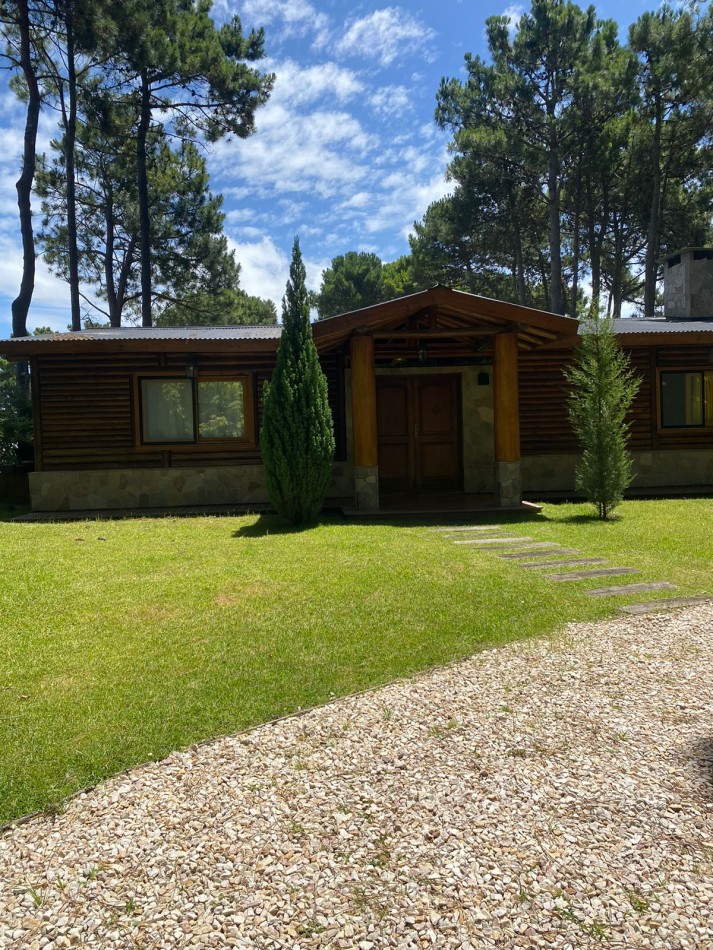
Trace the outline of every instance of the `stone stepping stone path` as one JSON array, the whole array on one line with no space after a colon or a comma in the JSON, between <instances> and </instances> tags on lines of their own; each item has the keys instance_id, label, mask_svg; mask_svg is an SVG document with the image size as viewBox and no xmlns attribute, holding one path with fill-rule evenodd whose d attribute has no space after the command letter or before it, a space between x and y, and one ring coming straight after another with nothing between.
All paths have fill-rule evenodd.
<instances>
[{"instance_id":1,"label":"stone stepping stone path","mask_svg":"<svg viewBox=\"0 0 713 950\"><path fill-rule=\"evenodd\" d=\"M503 530L502 526L496 525L473 525L471 526L458 526L438 527L431 529L434 532L447 534L457 532L498 532Z\"/></svg>"},{"instance_id":2,"label":"stone stepping stone path","mask_svg":"<svg viewBox=\"0 0 713 950\"><path fill-rule=\"evenodd\" d=\"M554 542L538 542L529 536L508 536L501 534L507 527L500 525L459 525L431 528L432 531L448 535L454 544L472 546L486 550L525 545L528 549L498 554L499 558L520 561L523 568L575 568L583 565L604 564L606 559L599 557L575 557L581 553L576 549L565 548ZM706 595L656 600L622 606L618 610L634 615L670 610L702 603L709 603L713 599ZM665 581L654 581L597 588L584 591L590 597L608 597L623 596L657 590L674 590L678 585ZM638 572L636 568L623 568L613 567L552 573L543 575L554 582L570 582L601 577L626 575ZM463 532L476 533L476 537L460 537ZM478 533L490 533L492 537L478 536ZM535 557L539 560L526 560Z\"/></svg>"},{"instance_id":3,"label":"stone stepping stone path","mask_svg":"<svg viewBox=\"0 0 713 950\"><path fill-rule=\"evenodd\" d=\"M545 574L547 578L556 582L564 582L611 576L615 576L638 573L638 569L622 567L623 568L612 567L614 568L603 568L562 573Z\"/></svg>"},{"instance_id":4,"label":"stone stepping stone path","mask_svg":"<svg viewBox=\"0 0 713 950\"><path fill-rule=\"evenodd\" d=\"M703 596L695 596L671 598L621 606L619 610L627 614L638 615L655 612L665 612L690 606L707 603L711 603L711 598L705 595Z\"/></svg>"},{"instance_id":5,"label":"stone stepping stone path","mask_svg":"<svg viewBox=\"0 0 713 950\"><path fill-rule=\"evenodd\" d=\"M546 560L531 561L529 562L523 561L520 566L524 568L549 568L556 567L558 568L605 563L605 559L600 557L587 557L564 559L555 559L551 557Z\"/></svg>"},{"instance_id":6,"label":"stone stepping stone path","mask_svg":"<svg viewBox=\"0 0 713 950\"><path fill-rule=\"evenodd\" d=\"M535 539L527 536L506 536L504 537L468 539L458 539L453 542L458 545L466 545L483 546L506 545L510 546L523 544L531 542Z\"/></svg>"},{"instance_id":7,"label":"stone stepping stone path","mask_svg":"<svg viewBox=\"0 0 713 950\"><path fill-rule=\"evenodd\" d=\"M529 558L534 556L555 558L561 555L578 555L580 551L570 548L563 548L553 542L539 542L537 543L528 545L528 550L508 553L499 553L498 556L502 559L520 559ZM549 563L556 565L556 560Z\"/></svg>"},{"instance_id":8,"label":"stone stepping stone path","mask_svg":"<svg viewBox=\"0 0 713 950\"><path fill-rule=\"evenodd\" d=\"M588 596L602 597L609 596L617 596L662 589L676 589L676 585L672 583L664 581L660 582L638 583L626 585L592 589L585 592Z\"/></svg>"}]
</instances>

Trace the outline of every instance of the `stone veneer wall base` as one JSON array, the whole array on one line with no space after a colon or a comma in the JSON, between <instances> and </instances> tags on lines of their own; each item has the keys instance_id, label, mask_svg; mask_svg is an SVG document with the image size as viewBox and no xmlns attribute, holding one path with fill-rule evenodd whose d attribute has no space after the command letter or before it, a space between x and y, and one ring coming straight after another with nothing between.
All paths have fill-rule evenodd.
<instances>
[{"instance_id":1,"label":"stone veneer wall base","mask_svg":"<svg viewBox=\"0 0 713 950\"><path fill-rule=\"evenodd\" d=\"M62 511L105 510L129 508L162 508L213 505L244 505L269 503L262 464L192 468L132 469L73 471L42 471L29 474L32 509L36 511ZM336 463L328 497L343 497L351 495L353 488L352 466L347 463Z\"/></svg>"},{"instance_id":2,"label":"stone veneer wall base","mask_svg":"<svg viewBox=\"0 0 713 950\"><path fill-rule=\"evenodd\" d=\"M496 504L501 507L515 507L521 504L522 496L521 467L520 461L512 461L508 462L498 461L495 465Z\"/></svg>"},{"instance_id":3,"label":"stone veneer wall base","mask_svg":"<svg viewBox=\"0 0 713 950\"><path fill-rule=\"evenodd\" d=\"M354 466L354 490L356 510L366 512L375 512L379 510L379 493L378 466Z\"/></svg>"}]
</instances>

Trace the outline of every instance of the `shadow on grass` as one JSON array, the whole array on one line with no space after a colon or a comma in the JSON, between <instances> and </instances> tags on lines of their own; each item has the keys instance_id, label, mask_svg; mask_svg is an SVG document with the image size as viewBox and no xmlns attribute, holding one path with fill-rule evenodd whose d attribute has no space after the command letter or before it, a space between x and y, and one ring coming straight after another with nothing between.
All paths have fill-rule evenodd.
<instances>
[{"instance_id":1,"label":"shadow on grass","mask_svg":"<svg viewBox=\"0 0 713 950\"><path fill-rule=\"evenodd\" d=\"M269 535L287 535L305 533L326 522L322 519L315 523L299 525L295 525L288 522L275 513L263 513L252 523L240 527L231 534L231 538L250 538L263 537Z\"/></svg>"},{"instance_id":2,"label":"shadow on grass","mask_svg":"<svg viewBox=\"0 0 713 950\"><path fill-rule=\"evenodd\" d=\"M8 522L19 516L26 514L30 510L28 505L18 505L6 504L0 501L0 522L6 521Z\"/></svg>"}]
</instances>

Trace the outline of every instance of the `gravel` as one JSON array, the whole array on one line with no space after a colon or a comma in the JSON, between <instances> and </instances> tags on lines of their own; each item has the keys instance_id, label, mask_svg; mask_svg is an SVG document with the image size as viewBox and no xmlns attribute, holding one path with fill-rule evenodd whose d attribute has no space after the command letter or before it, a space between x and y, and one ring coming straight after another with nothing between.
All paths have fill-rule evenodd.
<instances>
[{"instance_id":1,"label":"gravel","mask_svg":"<svg viewBox=\"0 0 713 950\"><path fill-rule=\"evenodd\" d=\"M666 615L621 618L597 625L571 625L553 639L514 644L435 671L139 767L71 800L63 814L18 825L0 839L0 947L205 948L557 947L696 948L713 946L713 666L713 609L709 604Z\"/></svg>"}]
</instances>

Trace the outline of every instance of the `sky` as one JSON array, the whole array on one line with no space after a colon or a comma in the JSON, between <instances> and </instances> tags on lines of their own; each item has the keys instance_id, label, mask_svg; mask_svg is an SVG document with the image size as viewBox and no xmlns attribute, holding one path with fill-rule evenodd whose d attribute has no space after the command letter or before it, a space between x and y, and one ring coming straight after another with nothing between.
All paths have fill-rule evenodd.
<instances>
[{"instance_id":1,"label":"sky","mask_svg":"<svg viewBox=\"0 0 713 950\"><path fill-rule=\"evenodd\" d=\"M409 251L408 234L430 205L447 193L448 135L437 128L433 119L436 92L442 77L462 76L465 53L487 55L483 25L490 15L507 15L514 22L527 5L495 0L439 0L435 2L347 2L343 0L213 0L216 20L239 14L244 30L264 26L266 56L260 67L277 76L270 102L256 112L256 133L246 140L220 141L207 152L212 190L224 195L225 232L241 266L241 286L249 293L273 299L280 313L294 236L299 236L310 288L318 289L322 272L335 256L351 250L374 252L386 263ZM0 88L0 338L11 335L10 305L20 285L22 261L15 183L20 171L24 109L4 84ZM69 290L38 258L35 290L28 325L65 329L69 320ZM618 19L624 41L628 24L656 4L650 0L607 0L596 4L598 15ZM41 114L38 152L47 151L55 129L56 117L46 110Z\"/></svg>"}]
</instances>

